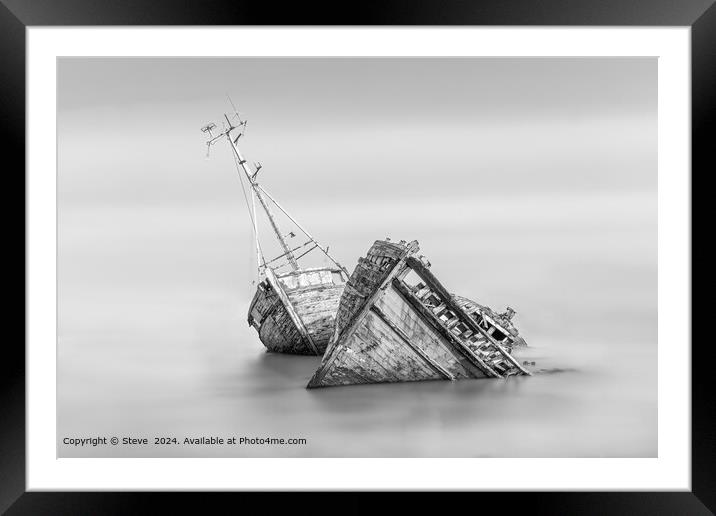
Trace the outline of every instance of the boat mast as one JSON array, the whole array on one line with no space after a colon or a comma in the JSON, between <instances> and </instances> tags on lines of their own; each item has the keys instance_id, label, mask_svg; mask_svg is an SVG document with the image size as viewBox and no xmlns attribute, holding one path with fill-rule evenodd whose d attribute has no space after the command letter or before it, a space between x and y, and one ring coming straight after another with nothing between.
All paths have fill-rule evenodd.
<instances>
[{"instance_id":1,"label":"boat mast","mask_svg":"<svg viewBox=\"0 0 716 516\"><path fill-rule=\"evenodd\" d=\"M267 215L271 225L280 243L286 257L294 272L300 269L292 251L285 240L263 195L258 183L255 179L255 174L251 173L246 161L241 154L237 144L239 137L232 139L231 132L235 128L231 123L226 115L224 116L230 128L224 133L238 162L242 169L253 191Z\"/></svg>"},{"instance_id":2,"label":"boat mast","mask_svg":"<svg viewBox=\"0 0 716 516\"><path fill-rule=\"evenodd\" d=\"M297 260L312 250L317 248L337 266L347 278L349 274L347 270L329 254L328 247L322 247L256 180L261 164L256 165L256 170L252 172L238 147L238 141L245 131L247 121L242 121L233 103L229 97L230 102L234 110L234 116L239 121L239 126L234 126L228 116L223 114L227 124L219 134L214 134L214 130L219 131L215 123L209 123L200 129L209 136L207 143L207 156L208 158L211 147L225 136L231 147L237 166L237 173L240 166L251 188L251 196L250 205L245 191L244 195L253 225L256 247L259 275L263 266L264 272L270 268L269 264L281 258L286 257L294 272L300 270ZM258 238L258 225L256 215L256 199L257 197L268 218L272 228L284 252L276 258L266 261ZM284 215L288 217L309 240L304 244L293 249L289 247L279 227L269 206L268 201L272 202ZM315 246L297 257L293 253L310 242ZM238 128L242 128L234 139L231 132ZM243 189L243 180L241 182Z\"/></svg>"}]
</instances>

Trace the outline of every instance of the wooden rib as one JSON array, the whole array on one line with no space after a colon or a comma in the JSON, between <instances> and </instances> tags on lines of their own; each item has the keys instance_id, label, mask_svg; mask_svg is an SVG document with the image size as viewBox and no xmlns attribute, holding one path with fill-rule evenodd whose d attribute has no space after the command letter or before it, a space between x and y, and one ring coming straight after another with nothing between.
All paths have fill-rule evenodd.
<instances>
[{"instance_id":1,"label":"wooden rib","mask_svg":"<svg viewBox=\"0 0 716 516\"><path fill-rule=\"evenodd\" d=\"M410 291L400 280L393 280L393 285L402 297L416 309L422 316L439 334L450 342L464 356L475 366L489 377L494 377L501 378L502 376L488 365L465 344L442 325L429 308L425 307Z\"/></svg>"},{"instance_id":2,"label":"wooden rib","mask_svg":"<svg viewBox=\"0 0 716 516\"><path fill-rule=\"evenodd\" d=\"M437 293L453 312L460 314L464 314L466 323L474 331L478 331L487 338L490 342L502 355L525 375L531 375L531 373L522 367L516 359L510 354L483 328L463 309L459 305L431 272L418 260L410 256L407 260L407 265L416 272L425 283Z\"/></svg>"}]
</instances>

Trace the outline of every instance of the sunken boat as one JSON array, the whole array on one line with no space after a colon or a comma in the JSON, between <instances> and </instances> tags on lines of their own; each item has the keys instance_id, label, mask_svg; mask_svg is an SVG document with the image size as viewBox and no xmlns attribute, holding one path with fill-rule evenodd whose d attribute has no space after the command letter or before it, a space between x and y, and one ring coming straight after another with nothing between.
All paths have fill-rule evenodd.
<instances>
[{"instance_id":1,"label":"sunken boat","mask_svg":"<svg viewBox=\"0 0 716 516\"><path fill-rule=\"evenodd\" d=\"M418 241L393 243L388 239L375 242L365 257L360 258L345 287L338 309L333 336L319 367L309 382L308 388L356 384L434 380L454 380L472 378L499 378L531 374L512 355L512 348L526 344L512 322L515 311L509 308L502 314L468 299L451 294L432 273L427 258L418 255Z\"/></svg>"},{"instance_id":2,"label":"sunken boat","mask_svg":"<svg viewBox=\"0 0 716 516\"><path fill-rule=\"evenodd\" d=\"M252 226L255 243L257 270L256 290L248 310L247 321L257 332L260 340L269 352L322 356L333 333L335 315L348 275L347 270L329 254L328 248L321 245L294 219L258 181L261 163L254 163L253 169L248 165L238 146L239 140L245 133L247 123L234 108L232 115L224 114L223 128L219 129L213 122L202 127L202 131L208 135L207 154L213 145L224 140L229 144L239 177ZM259 236L258 216L261 211L279 245L278 257L266 258ZM306 267L301 265L313 251L322 253L332 265L315 267ZM273 211L277 210L295 229L284 234ZM289 243L289 239L297 237L297 233L302 234L306 241L296 246ZM256 200L260 207L257 211Z\"/></svg>"}]
</instances>

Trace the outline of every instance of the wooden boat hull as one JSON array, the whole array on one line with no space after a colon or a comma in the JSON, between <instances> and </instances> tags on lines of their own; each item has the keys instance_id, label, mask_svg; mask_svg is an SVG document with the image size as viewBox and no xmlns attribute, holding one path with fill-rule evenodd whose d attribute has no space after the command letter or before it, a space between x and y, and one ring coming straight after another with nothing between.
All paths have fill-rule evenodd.
<instances>
[{"instance_id":1,"label":"wooden boat hull","mask_svg":"<svg viewBox=\"0 0 716 516\"><path fill-rule=\"evenodd\" d=\"M332 269L312 269L298 271L281 276L268 272L266 279L260 283L249 308L248 323L257 330L259 338L269 352L309 355L323 355L333 332L335 318L341 295L345 286L340 271Z\"/></svg>"},{"instance_id":2,"label":"wooden boat hull","mask_svg":"<svg viewBox=\"0 0 716 516\"><path fill-rule=\"evenodd\" d=\"M395 244L387 241L376 241L365 258L360 259L346 286L339 304L334 333L319 368L309 382L308 388L354 384L501 377L519 374L530 374L508 353L518 336L514 327L497 329L498 314L469 300L451 295L432 274L426 261L415 257L418 247L417 242Z\"/></svg>"}]
</instances>

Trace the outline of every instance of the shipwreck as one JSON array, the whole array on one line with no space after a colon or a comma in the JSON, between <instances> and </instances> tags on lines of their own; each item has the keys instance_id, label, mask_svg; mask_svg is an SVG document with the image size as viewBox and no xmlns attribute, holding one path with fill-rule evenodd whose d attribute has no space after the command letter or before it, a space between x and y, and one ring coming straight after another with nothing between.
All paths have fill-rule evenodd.
<instances>
[{"instance_id":1,"label":"shipwreck","mask_svg":"<svg viewBox=\"0 0 716 516\"><path fill-rule=\"evenodd\" d=\"M244 158L237 143L245 133L247 123L234 108L232 115L224 114L223 128L219 129L215 123L210 123L201 128L208 135L207 154L214 144L225 140L230 147L239 177L252 226L255 243L257 267L257 288L249 307L247 321L256 330L261 341L268 351L294 354L323 355L329 341L333 334L335 314L348 276L348 271L329 254L328 248L321 245L276 201L258 181L261 164L256 162L252 169ZM259 237L257 201L280 247L279 255L267 260ZM302 267L299 261L314 251L322 252L333 265L320 267ZM282 231L273 210L279 210L296 230L286 233ZM304 235L306 241L298 245L289 244L289 239L296 237L296 232Z\"/></svg>"},{"instance_id":2,"label":"shipwreck","mask_svg":"<svg viewBox=\"0 0 716 516\"><path fill-rule=\"evenodd\" d=\"M512 347L526 345L511 321L515 313L509 306L503 314L468 299L451 294L432 273L428 260L418 254L418 241L394 243L387 239L375 241L365 257L360 258L344 289L335 319L335 327L329 344L318 369L308 383L308 388L356 384L434 380L454 380L470 378L498 378L531 374L512 355Z\"/></svg>"}]
</instances>

